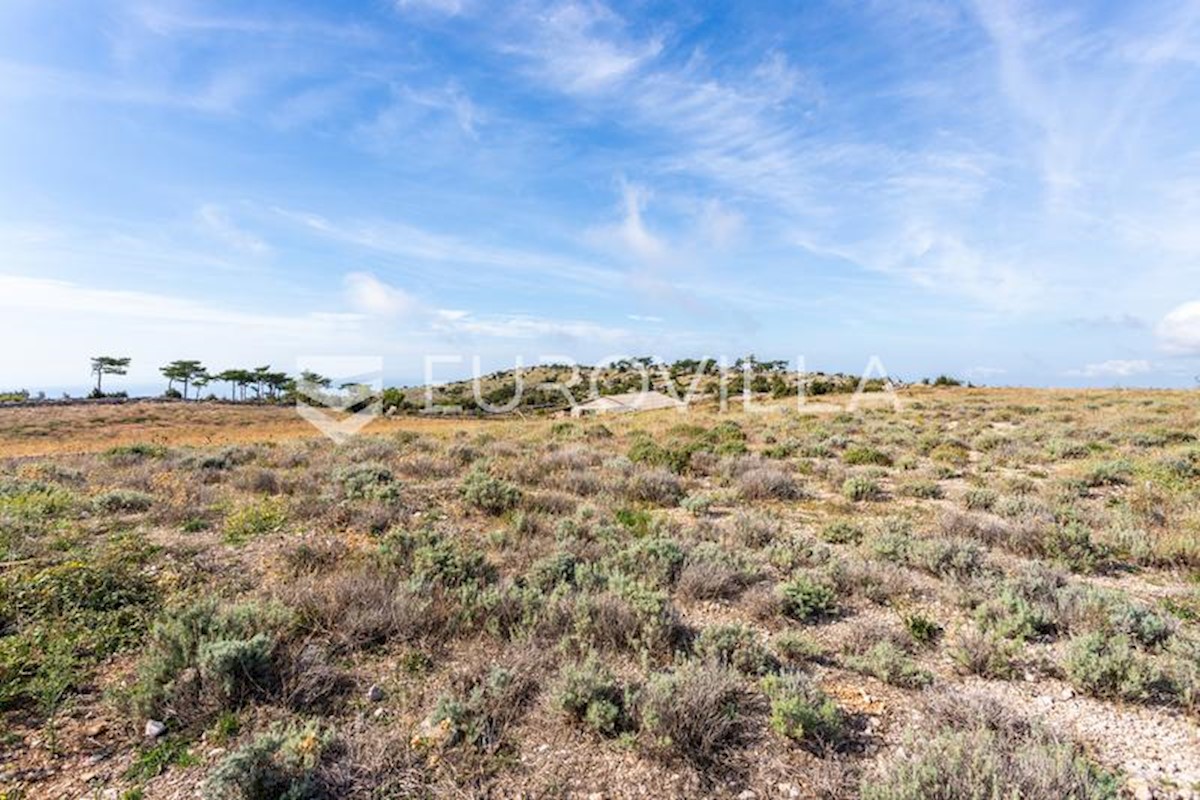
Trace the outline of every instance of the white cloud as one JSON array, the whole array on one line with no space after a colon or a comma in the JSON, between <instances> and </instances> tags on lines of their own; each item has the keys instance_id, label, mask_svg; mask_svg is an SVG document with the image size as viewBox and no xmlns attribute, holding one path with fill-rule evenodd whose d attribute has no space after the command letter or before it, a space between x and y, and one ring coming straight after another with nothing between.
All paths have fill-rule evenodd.
<instances>
[{"instance_id":1,"label":"white cloud","mask_svg":"<svg viewBox=\"0 0 1200 800\"><path fill-rule=\"evenodd\" d=\"M401 289L388 285L369 273L355 272L345 275L344 282L348 301L352 307L364 313L377 316L411 316L421 311L422 305L413 295Z\"/></svg>"},{"instance_id":2,"label":"white cloud","mask_svg":"<svg viewBox=\"0 0 1200 800\"><path fill-rule=\"evenodd\" d=\"M1080 369L1068 371L1068 375L1093 378L1098 377L1129 377L1150 372L1153 368L1150 362L1146 360L1121 360L1120 359L1088 364Z\"/></svg>"},{"instance_id":3,"label":"white cloud","mask_svg":"<svg viewBox=\"0 0 1200 800\"><path fill-rule=\"evenodd\" d=\"M1200 354L1200 301L1191 301L1175 308L1165 315L1155 328L1155 334L1164 347L1171 352L1193 355Z\"/></svg>"}]
</instances>

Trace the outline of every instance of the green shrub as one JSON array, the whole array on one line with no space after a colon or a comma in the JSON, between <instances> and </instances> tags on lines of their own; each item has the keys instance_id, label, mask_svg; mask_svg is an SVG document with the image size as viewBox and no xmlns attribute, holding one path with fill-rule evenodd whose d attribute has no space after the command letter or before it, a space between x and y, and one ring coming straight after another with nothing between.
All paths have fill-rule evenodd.
<instances>
[{"instance_id":1,"label":"green shrub","mask_svg":"<svg viewBox=\"0 0 1200 800\"><path fill-rule=\"evenodd\" d=\"M862 540L863 534L862 528L847 520L835 520L825 525L820 532L820 536L824 541L835 544L855 544Z\"/></svg>"},{"instance_id":2,"label":"green shrub","mask_svg":"<svg viewBox=\"0 0 1200 800\"><path fill-rule=\"evenodd\" d=\"M943 627L935 621L919 613L913 613L905 616L903 621L906 629L914 641L923 645L928 645L937 641L943 633Z\"/></svg>"},{"instance_id":3,"label":"green shrub","mask_svg":"<svg viewBox=\"0 0 1200 800\"><path fill-rule=\"evenodd\" d=\"M783 613L792 618L803 621L833 614L837 609L837 591L831 584L802 573L779 585L778 590L781 600Z\"/></svg>"},{"instance_id":4,"label":"green shrub","mask_svg":"<svg viewBox=\"0 0 1200 800\"><path fill-rule=\"evenodd\" d=\"M899 487L899 493L905 496L923 499L938 499L942 497L944 493L941 486L935 481L929 480L918 480L906 482Z\"/></svg>"},{"instance_id":5,"label":"green shrub","mask_svg":"<svg viewBox=\"0 0 1200 800\"><path fill-rule=\"evenodd\" d=\"M983 631L993 633L1002 638L1021 642L1054 634L1057 630L1057 625L1054 619L1049 616L1044 606L1030 602L1011 586L1005 585L996 596L980 605L975 612L975 619Z\"/></svg>"},{"instance_id":6,"label":"green shrub","mask_svg":"<svg viewBox=\"0 0 1200 800\"><path fill-rule=\"evenodd\" d=\"M291 613L279 606L248 604L221 606L209 599L171 612L155 624L147 641L132 696L133 705L140 715L162 719L178 717L186 723L217 713L228 703L236 704L269 689L276 676L269 658L275 643L289 632L292 624Z\"/></svg>"},{"instance_id":7,"label":"green shrub","mask_svg":"<svg viewBox=\"0 0 1200 800\"><path fill-rule=\"evenodd\" d=\"M111 513L133 513L147 511L153 503L153 497L147 493L129 490L111 490L95 497L92 502L95 509L102 512Z\"/></svg>"},{"instance_id":8,"label":"green shrub","mask_svg":"<svg viewBox=\"0 0 1200 800\"><path fill-rule=\"evenodd\" d=\"M852 476L844 481L842 488L843 495L852 502L860 502L881 500L884 495L883 489L878 482L871 478L864 476Z\"/></svg>"},{"instance_id":9,"label":"green shrub","mask_svg":"<svg viewBox=\"0 0 1200 800\"><path fill-rule=\"evenodd\" d=\"M820 657L824 652L821 646L810 636L800 631L783 631L773 638L772 645L782 660L795 664L811 660Z\"/></svg>"},{"instance_id":10,"label":"green shrub","mask_svg":"<svg viewBox=\"0 0 1200 800\"><path fill-rule=\"evenodd\" d=\"M305 800L322 796L314 774L332 738L312 722L302 727L277 728L252 740L223 758L204 781L202 792L205 800Z\"/></svg>"},{"instance_id":11,"label":"green shrub","mask_svg":"<svg viewBox=\"0 0 1200 800\"><path fill-rule=\"evenodd\" d=\"M391 470L380 464L369 463L365 464L356 464L339 470L336 474L336 480L341 486L345 497L352 500L372 500L387 502L398 500L400 487Z\"/></svg>"},{"instance_id":12,"label":"green shrub","mask_svg":"<svg viewBox=\"0 0 1200 800\"><path fill-rule=\"evenodd\" d=\"M710 660L722 666L726 666L748 675L762 675L777 668L778 663L762 643L757 632L740 624L732 623L715 625L705 628L695 642L695 653L701 658Z\"/></svg>"},{"instance_id":13,"label":"green shrub","mask_svg":"<svg viewBox=\"0 0 1200 800\"><path fill-rule=\"evenodd\" d=\"M0 638L0 709L34 702L42 713L50 715L63 699L87 680L92 669L111 655L140 641L159 596L153 581L146 574L119 560L99 559L93 562L71 561L42 568L14 568L0 579L0 626L5 632Z\"/></svg>"},{"instance_id":14,"label":"green shrub","mask_svg":"<svg viewBox=\"0 0 1200 800\"><path fill-rule=\"evenodd\" d=\"M629 727L630 721L627 715L624 691L618 681L591 655L585 660L563 668L553 695L555 704L577 723L582 723L604 736L613 736Z\"/></svg>"},{"instance_id":15,"label":"green shrub","mask_svg":"<svg viewBox=\"0 0 1200 800\"><path fill-rule=\"evenodd\" d=\"M781 674L766 676L761 683L770 703L770 726L779 734L795 741L825 746L835 746L847 736L846 720L837 705L805 676L794 671Z\"/></svg>"},{"instance_id":16,"label":"green shrub","mask_svg":"<svg viewBox=\"0 0 1200 800\"><path fill-rule=\"evenodd\" d=\"M240 544L259 536L280 531L284 528L287 522L286 509L280 500L273 498L267 498L245 505L227 514L224 523L224 539L231 544Z\"/></svg>"},{"instance_id":17,"label":"green shrub","mask_svg":"<svg viewBox=\"0 0 1200 800\"><path fill-rule=\"evenodd\" d=\"M451 743L464 743L484 751L494 752L501 746L504 731L518 719L536 691L537 685L531 670L504 666L493 666L481 675L457 675L450 690L439 699L431 718L434 724L445 722L449 726Z\"/></svg>"},{"instance_id":18,"label":"green shrub","mask_svg":"<svg viewBox=\"0 0 1200 800\"><path fill-rule=\"evenodd\" d=\"M964 496L964 504L969 510L978 511L990 511L995 505L998 499L998 494L992 489L978 487L969 489Z\"/></svg>"},{"instance_id":19,"label":"green shrub","mask_svg":"<svg viewBox=\"0 0 1200 800\"><path fill-rule=\"evenodd\" d=\"M458 541L435 536L429 542L418 547L412 552L412 573L415 580L425 584L435 584L447 587L457 587L467 585L484 585L495 579L495 569L487 560L485 555L476 549Z\"/></svg>"},{"instance_id":20,"label":"green shrub","mask_svg":"<svg viewBox=\"0 0 1200 800\"><path fill-rule=\"evenodd\" d=\"M652 536L634 541L611 558L609 563L613 569L657 587L671 586L677 578L685 560L684 552L674 540L661 536Z\"/></svg>"},{"instance_id":21,"label":"green shrub","mask_svg":"<svg viewBox=\"0 0 1200 800\"><path fill-rule=\"evenodd\" d=\"M843 454L843 462L849 465L862 465L891 466L893 462L892 458L884 452L865 446L855 446L847 449Z\"/></svg>"},{"instance_id":22,"label":"green shrub","mask_svg":"<svg viewBox=\"0 0 1200 800\"><path fill-rule=\"evenodd\" d=\"M1043 544L1044 551L1047 556L1061 562L1074 572L1091 573L1107 565L1111 555L1110 548L1094 540L1088 528L1079 522L1071 522L1050 528Z\"/></svg>"},{"instance_id":23,"label":"green shrub","mask_svg":"<svg viewBox=\"0 0 1200 800\"><path fill-rule=\"evenodd\" d=\"M1127 636L1109 634L1097 631L1074 638L1069 644L1064 666L1069 679L1074 686L1084 692L1098 697L1146 700L1162 689L1163 677L1146 657L1136 651Z\"/></svg>"},{"instance_id":24,"label":"green shrub","mask_svg":"<svg viewBox=\"0 0 1200 800\"><path fill-rule=\"evenodd\" d=\"M679 642L683 628L666 592L620 574L609 577L607 588L603 591L582 593L577 597L573 614L575 634L583 641L597 647L630 651L643 650L654 653L671 652Z\"/></svg>"},{"instance_id":25,"label":"green shrub","mask_svg":"<svg viewBox=\"0 0 1200 800\"><path fill-rule=\"evenodd\" d=\"M490 515L498 515L510 510L520 502L521 492L516 486L492 476L483 467L475 467L462 482L461 491L466 502Z\"/></svg>"},{"instance_id":26,"label":"green shrub","mask_svg":"<svg viewBox=\"0 0 1200 800\"><path fill-rule=\"evenodd\" d=\"M874 677L889 684L905 688L919 688L929 685L933 679L932 675L918 666L905 651L890 641L884 640L876 643L860 655L850 655L845 658L845 663L848 668Z\"/></svg>"},{"instance_id":27,"label":"green shrub","mask_svg":"<svg viewBox=\"0 0 1200 800\"><path fill-rule=\"evenodd\" d=\"M1014 670L1012 662L1016 646L1010 641L1002 639L995 634L969 628L959 633L951 648L950 654L960 669L969 674L974 674L989 678L1005 679L1011 676Z\"/></svg>"}]
</instances>

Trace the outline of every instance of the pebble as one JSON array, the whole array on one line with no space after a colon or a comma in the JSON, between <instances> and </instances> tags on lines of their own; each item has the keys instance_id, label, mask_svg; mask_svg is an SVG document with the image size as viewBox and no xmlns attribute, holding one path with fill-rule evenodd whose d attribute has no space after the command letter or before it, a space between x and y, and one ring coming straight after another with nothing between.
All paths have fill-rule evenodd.
<instances>
[{"instance_id":1,"label":"pebble","mask_svg":"<svg viewBox=\"0 0 1200 800\"><path fill-rule=\"evenodd\" d=\"M381 702L385 697L385 692L377 683L370 686L367 692L367 699L372 702Z\"/></svg>"},{"instance_id":2,"label":"pebble","mask_svg":"<svg viewBox=\"0 0 1200 800\"><path fill-rule=\"evenodd\" d=\"M144 736L149 739L157 739L166 733L167 727L163 722L156 720L150 719L146 721L144 729Z\"/></svg>"},{"instance_id":3,"label":"pebble","mask_svg":"<svg viewBox=\"0 0 1200 800\"><path fill-rule=\"evenodd\" d=\"M755 800L757 794L752 790L746 789L737 796L739 800Z\"/></svg>"}]
</instances>

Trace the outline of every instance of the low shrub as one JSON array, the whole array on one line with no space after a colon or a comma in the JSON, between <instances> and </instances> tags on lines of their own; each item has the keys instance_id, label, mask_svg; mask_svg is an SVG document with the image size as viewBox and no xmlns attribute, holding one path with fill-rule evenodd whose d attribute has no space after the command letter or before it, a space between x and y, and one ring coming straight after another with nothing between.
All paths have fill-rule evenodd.
<instances>
[{"instance_id":1,"label":"low shrub","mask_svg":"<svg viewBox=\"0 0 1200 800\"><path fill-rule=\"evenodd\" d=\"M803 621L830 615L837 611L837 591L830 583L802 573L779 585L778 592L781 600L783 613L791 618Z\"/></svg>"},{"instance_id":2,"label":"low shrub","mask_svg":"<svg viewBox=\"0 0 1200 800\"><path fill-rule=\"evenodd\" d=\"M506 729L518 720L537 691L537 683L530 665L519 663L511 666L495 666L481 673L460 673L454 677L450 691L439 699L431 718L433 724L444 723L448 725L451 744L463 743L486 752L494 752L501 747Z\"/></svg>"},{"instance_id":3,"label":"low shrub","mask_svg":"<svg viewBox=\"0 0 1200 800\"><path fill-rule=\"evenodd\" d=\"M520 502L521 496L520 488L489 474L486 469L477 466L467 475L461 486L461 492L464 499L468 504L493 516L502 514L512 509Z\"/></svg>"},{"instance_id":4,"label":"low shrub","mask_svg":"<svg viewBox=\"0 0 1200 800\"><path fill-rule=\"evenodd\" d=\"M861 527L847 520L836 520L823 526L819 534L824 541L835 544L855 544L862 540L863 532Z\"/></svg>"},{"instance_id":5,"label":"low shrub","mask_svg":"<svg viewBox=\"0 0 1200 800\"><path fill-rule=\"evenodd\" d=\"M974 511L990 511L995 506L998 499L998 494L993 490L987 488L977 487L968 490L964 495L963 502L967 509Z\"/></svg>"},{"instance_id":6,"label":"low shrub","mask_svg":"<svg viewBox=\"0 0 1200 800\"><path fill-rule=\"evenodd\" d=\"M950 654L962 672L989 678L1005 679L1011 676L1014 670L1012 661L1015 649L1014 644L992 633L988 633L974 628L967 628L959 633L951 647Z\"/></svg>"},{"instance_id":7,"label":"low shrub","mask_svg":"<svg viewBox=\"0 0 1200 800\"><path fill-rule=\"evenodd\" d=\"M702 630L694 645L697 656L748 675L762 675L778 668L778 663L763 644L759 635L753 630L740 624L732 623L711 626Z\"/></svg>"},{"instance_id":8,"label":"low shrub","mask_svg":"<svg viewBox=\"0 0 1200 800\"><path fill-rule=\"evenodd\" d=\"M224 539L231 544L240 544L260 536L281 531L287 523L287 515L285 507L281 501L273 498L267 498L240 507L229 512L224 519Z\"/></svg>"},{"instance_id":9,"label":"low shrub","mask_svg":"<svg viewBox=\"0 0 1200 800\"><path fill-rule=\"evenodd\" d=\"M373 463L351 465L336 472L336 480L340 484L344 496L351 500L371 500L383 502L390 502L398 499L400 487L391 470L382 464Z\"/></svg>"},{"instance_id":10,"label":"low shrub","mask_svg":"<svg viewBox=\"0 0 1200 800\"><path fill-rule=\"evenodd\" d=\"M1074 686L1085 693L1100 697L1145 701L1163 690L1163 677L1147 658L1135 650L1129 638L1122 634L1114 635L1097 631L1074 638L1069 644L1064 665L1068 678Z\"/></svg>"},{"instance_id":11,"label":"low shrub","mask_svg":"<svg viewBox=\"0 0 1200 800\"><path fill-rule=\"evenodd\" d=\"M794 664L799 664L822 656L824 651L820 645L810 636L800 631L784 631L773 638L772 645L781 660Z\"/></svg>"},{"instance_id":12,"label":"low shrub","mask_svg":"<svg viewBox=\"0 0 1200 800\"><path fill-rule=\"evenodd\" d=\"M286 798L298 800L322 796L316 778L316 770L331 741L331 736L312 723L299 727L280 727L261 735L224 757L205 780L201 791L206 800L266 800L270 798Z\"/></svg>"},{"instance_id":13,"label":"low shrub","mask_svg":"<svg viewBox=\"0 0 1200 800\"><path fill-rule=\"evenodd\" d=\"M854 446L848 448L844 451L842 459L845 464L852 465L862 465L891 466L893 462L891 456L874 448L866 446Z\"/></svg>"},{"instance_id":14,"label":"low shrub","mask_svg":"<svg viewBox=\"0 0 1200 800\"><path fill-rule=\"evenodd\" d=\"M849 501L856 502L876 501L883 499L884 493L880 484L874 479L864 476L852 476L844 481L842 485L842 493Z\"/></svg>"},{"instance_id":15,"label":"low shrub","mask_svg":"<svg viewBox=\"0 0 1200 800\"><path fill-rule=\"evenodd\" d=\"M627 496L633 500L667 506L676 506L684 496L684 489L678 477L667 469L649 469L637 472L629 480L626 489Z\"/></svg>"},{"instance_id":16,"label":"low shrub","mask_svg":"<svg viewBox=\"0 0 1200 800\"><path fill-rule=\"evenodd\" d=\"M843 714L836 704L828 697L805 675L795 672L787 672L782 674L766 676L762 681L762 687L770 703L770 727L781 735L798 742L803 742L824 748L835 746L847 737L847 724Z\"/></svg>"},{"instance_id":17,"label":"low shrub","mask_svg":"<svg viewBox=\"0 0 1200 800\"><path fill-rule=\"evenodd\" d=\"M848 668L874 677L889 684L905 688L921 688L930 684L933 679L932 674L918 666L912 659L909 654L890 640L884 640L875 643L863 652L846 656L845 664Z\"/></svg>"},{"instance_id":18,"label":"low shrub","mask_svg":"<svg viewBox=\"0 0 1200 800\"><path fill-rule=\"evenodd\" d=\"M760 698L746 689L737 674L730 669L707 663L687 662L672 672L653 674L647 683L639 709L645 743L653 753L669 759L679 759L704 770L718 766L733 752L751 742L755 729L754 720L764 710Z\"/></svg>"},{"instance_id":19,"label":"low shrub","mask_svg":"<svg viewBox=\"0 0 1200 800\"><path fill-rule=\"evenodd\" d=\"M981 695L952 695L930 701L922 719L904 734L902 750L876 764L863 779L859 791L863 800L971 800L1006 797L1032 800L1116 800L1120 795L1119 777L1100 768L1086 758L1081 749L1036 724L1015 715Z\"/></svg>"},{"instance_id":20,"label":"low shrub","mask_svg":"<svg viewBox=\"0 0 1200 800\"><path fill-rule=\"evenodd\" d=\"M583 661L564 667L553 693L554 703L574 721L585 725L603 736L613 736L629 728L631 723L626 706L626 692L608 670L601 665L593 654Z\"/></svg>"},{"instance_id":21,"label":"low shrub","mask_svg":"<svg viewBox=\"0 0 1200 800\"><path fill-rule=\"evenodd\" d=\"M146 511L153 505L154 499L151 495L139 491L117 489L106 492L95 497L92 501L93 507L98 511L108 513L136 513Z\"/></svg>"},{"instance_id":22,"label":"low shrub","mask_svg":"<svg viewBox=\"0 0 1200 800\"><path fill-rule=\"evenodd\" d=\"M135 709L142 715L159 719L178 719L187 724L213 715L272 689L279 679L279 672L271 656L280 640L292 626L291 614L281 607L252 604L221 606L212 601L202 601L171 613L156 623L151 631L139 669L138 678L131 695Z\"/></svg>"},{"instance_id":23,"label":"low shrub","mask_svg":"<svg viewBox=\"0 0 1200 800\"><path fill-rule=\"evenodd\" d=\"M793 477L784 470L774 466L762 466L747 470L737 477L737 486L742 497L751 500L793 500L802 497L803 492Z\"/></svg>"}]
</instances>

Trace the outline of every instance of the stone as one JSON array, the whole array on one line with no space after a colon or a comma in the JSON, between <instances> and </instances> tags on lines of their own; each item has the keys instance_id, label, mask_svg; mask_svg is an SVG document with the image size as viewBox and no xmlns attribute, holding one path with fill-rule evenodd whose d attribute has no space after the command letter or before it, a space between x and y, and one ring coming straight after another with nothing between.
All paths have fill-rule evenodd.
<instances>
[{"instance_id":1,"label":"stone","mask_svg":"<svg viewBox=\"0 0 1200 800\"><path fill-rule=\"evenodd\" d=\"M1136 800L1153 800L1155 793L1153 789L1145 778L1141 777L1132 777L1127 783L1126 787L1132 797Z\"/></svg>"},{"instance_id":2,"label":"stone","mask_svg":"<svg viewBox=\"0 0 1200 800\"><path fill-rule=\"evenodd\" d=\"M737 795L738 800L754 800L758 796L753 790L747 789Z\"/></svg>"},{"instance_id":3,"label":"stone","mask_svg":"<svg viewBox=\"0 0 1200 800\"><path fill-rule=\"evenodd\" d=\"M1061 691L1059 695L1059 699L1064 700L1068 700L1073 699L1075 695L1074 691L1070 688L1066 688Z\"/></svg>"},{"instance_id":4,"label":"stone","mask_svg":"<svg viewBox=\"0 0 1200 800\"><path fill-rule=\"evenodd\" d=\"M383 701L385 697L385 693L382 687L377 684L372 684L367 692L367 699L372 702L379 702Z\"/></svg>"},{"instance_id":5,"label":"stone","mask_svg":"<svg viewBox=\"0 0 1200 800\"><path fill-rule=\"evenodd\" d=\"M163 722L156 720L150 719L146 721L144 729L144 736L148 739L157 739L166 733L167 727Z\"/></svg>"}]
</instances>

